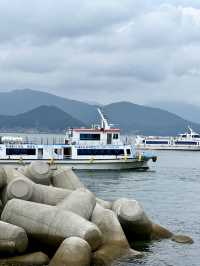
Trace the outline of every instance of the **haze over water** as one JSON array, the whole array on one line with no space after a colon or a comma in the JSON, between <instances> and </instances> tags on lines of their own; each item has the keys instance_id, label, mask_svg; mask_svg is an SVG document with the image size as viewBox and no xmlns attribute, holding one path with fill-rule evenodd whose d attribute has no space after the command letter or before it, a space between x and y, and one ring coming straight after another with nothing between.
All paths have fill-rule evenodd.
<instances>
[{"instance_id":1,"label":"haze over water","mask_svg":"<svg viewBox=\"0 0 200 266\"><path fill-rule=\"evenodd\" d=\"M143 205L146 212L153 221L166 227L175 233L180 234L185 234L191 236L194 240L194 244L188 245L178 244L169 240L157 241L144 244L138 248L147 252L145 257L140 259L120 263L114 265L127 266L135 265L156 266L199 266L200 250L200 223L199 219L200 209L200 152L161 151L156 153L158 156L158 161L154 164L150 163L151 169L146 172L139 172L125 171L121 172L115 171L88 172L84 171L78 173L84 183L94 192L100 197L109 200L113 200L122 197L134 198L140 201Z\"/></svg>"}]
</instances>

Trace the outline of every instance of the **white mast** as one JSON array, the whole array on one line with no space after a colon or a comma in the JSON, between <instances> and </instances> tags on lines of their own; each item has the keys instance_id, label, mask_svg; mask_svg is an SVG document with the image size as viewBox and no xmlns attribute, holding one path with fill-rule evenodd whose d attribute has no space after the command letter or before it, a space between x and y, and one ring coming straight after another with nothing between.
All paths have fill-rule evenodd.
<instances>
[{"instance_id":1,"label":"white mast","mask_svg":"<svg viewBox=\"0 0 200 266\"><path fill-rule=\"evenodd\" d=\"M188 130L189 128L190 134L191 134L195 133L192 128L188 125Z\"/></svg>"},{"instance_id":2,"label":"white mast","mask_svg":"<svg viewBox=\"0 0 200 266\"><path fill-rule=\"evenodd\" d=\"M101 118L101 128L106 129L110 129L110 126L107 120L104 116L101 110L99 109L101 108L97 108L99 114Z\"/></svg>"}]
</instances>

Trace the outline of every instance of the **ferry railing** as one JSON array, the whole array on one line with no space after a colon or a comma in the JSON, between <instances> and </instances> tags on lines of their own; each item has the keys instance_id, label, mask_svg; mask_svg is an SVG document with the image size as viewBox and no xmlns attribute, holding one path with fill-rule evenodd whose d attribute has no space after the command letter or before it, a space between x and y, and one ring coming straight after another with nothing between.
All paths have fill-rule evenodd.
<instances>
[{"instance_id":1,"label":"ferry railing","mask_svg":"<svg viewBox=\"0 0 200 266\"><path fill-rule=\"evenodd\" d=\"M64 144L64 137L58 136L54 137L50 136L40 137L31 136L31 137L26 136L25 138L24 136L22 141L13 141L5 142L5 144L19 144L19 145L23 144L27 144L46 145L53 145Z\"/></svg>"}]
</instances>

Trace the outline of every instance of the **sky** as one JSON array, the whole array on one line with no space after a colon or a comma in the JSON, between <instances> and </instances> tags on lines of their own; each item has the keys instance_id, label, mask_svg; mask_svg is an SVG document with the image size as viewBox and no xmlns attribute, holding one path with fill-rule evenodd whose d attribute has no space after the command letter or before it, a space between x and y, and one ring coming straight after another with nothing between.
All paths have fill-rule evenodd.
<instances>
[{"instance_id":1,"label":"sky","mask_svg":"<svg viewBox=\"0 0 200 266\"><path fill-rule=\"evenodd\" d=\"M200 105L200 0L194 0L85 0L36 0L32 1L22 0L0 0L0 91L7 91L15 89L23 89L27 88L45 91L69 98L90 102L108 103L116 101L131 101L135 103L144 104L161 101L180 101Z\"/></svg>"}]
</instances>

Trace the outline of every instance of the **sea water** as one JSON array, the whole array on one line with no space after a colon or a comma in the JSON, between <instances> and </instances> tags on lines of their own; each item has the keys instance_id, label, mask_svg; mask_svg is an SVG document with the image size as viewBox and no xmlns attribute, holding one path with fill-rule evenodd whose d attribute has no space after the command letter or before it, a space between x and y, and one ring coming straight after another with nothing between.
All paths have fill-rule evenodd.
<instances>
[{"instance_id":1,"label":"sea water","mask_svg":"<svg viewBox=\"0 0 200 266\"><path fill-rule=\"evenodd\" d=\"M146 212L153 221L160 224L169 229L173 232L179 234L185 234L190 236L194 239L194 244L190 245L176 243L169 240L156 241L141 243L137 243L134 247L145 252L145 256L142 258L117 263L114 265L127 266L136 265L155 266L200 266L200 152L170 151L155 152L158 156L158 161L155 163L150 163L150 170L146 172L122 171L79 171L78 173L82 180L97 196L107 200L114 200L121 197L133 198L141 202Z\"/></svg>"}]
</instances>

